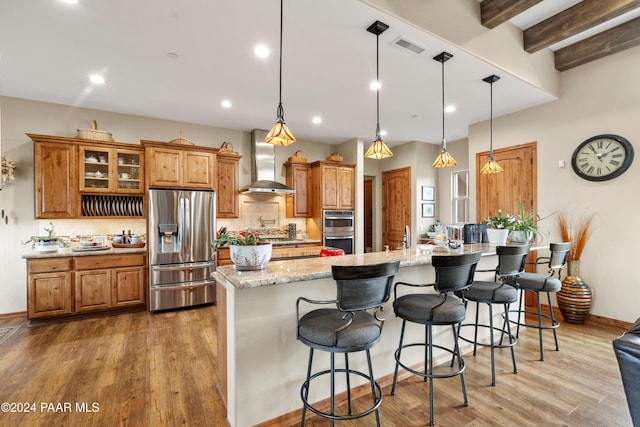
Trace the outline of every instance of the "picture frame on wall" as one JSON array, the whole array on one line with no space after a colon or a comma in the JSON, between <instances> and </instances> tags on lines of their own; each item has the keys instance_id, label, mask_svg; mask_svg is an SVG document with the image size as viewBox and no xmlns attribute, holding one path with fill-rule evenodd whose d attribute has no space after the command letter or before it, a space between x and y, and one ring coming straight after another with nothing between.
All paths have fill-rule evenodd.
<instances>
[{"instance_id":1,"label":"picture frame on wall","mask_svg":"<svg viewBox=\"0 0 640 427\"><path fill-rule=\"evenodd\" d=\"M435 187L429 186L422 186L421 189L422 189L421 198L422 201L434 201L435 199Z\"/></svg>"},{"instance_id":2,"label":"picture frame on wall","mask_svg":"<svg viewBox=\"0 0 640 427\"><path fill-rule=\"evenodd\" d=\"M422 217L425 218L431 218L435 217L435 204L433 203L423 203L422 206Z\"/></svg>"}]
</instances>

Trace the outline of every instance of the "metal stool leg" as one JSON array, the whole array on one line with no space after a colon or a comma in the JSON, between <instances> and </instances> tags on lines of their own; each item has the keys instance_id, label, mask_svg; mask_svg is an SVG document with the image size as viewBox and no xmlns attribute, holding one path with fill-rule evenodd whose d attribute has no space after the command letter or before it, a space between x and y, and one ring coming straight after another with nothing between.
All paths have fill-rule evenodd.
<instances>
[{"instance_id":1,"label":"metal stool leg","mask_svg":"<svg viewBox=\"0 0 640 427\"><path fill-rule=\"evenodd\" d=\"M352 413L351 390L350 383L349 369L349 366L348 353L345 353L345 368L346 380L347 394L348 410L348 414L351 415Z\"/></svg>"},{"instance_id":2,"label":"metal stool leg","mask_svg":"<svg viewBox=\"0 0 640 427\"><path fill-rule=\"evenodd\" d=\"M475 357L476 353L478 339L477 337L478 333L479 315L479 302L476 301L475 325L474 330L474 347L473 354Z\"/></svg>"},{"instance_id":3,"label":"metal stool leg","mask_svg":"<svg viewBox=\"0 0 640 427\"><path fill-rule=\"evenodd\" d=\"M458 341L459 336L456 332L456 330L453 326L454 346L454 351L457 355L458 359L458 367L461 371L463 367L463 361L461 357ZM464 372L461 372L460 375L463 394L464 400L464 406L468 406L468 401L464 376Z\"/></svg>"},{"instance_id":4,"label":"metal stool leg","mask_svg":"<svg viewBox=\"0 0 640 427\"><path fill-rule=\"evenodd\" d=\"M489 326L490 338L489 336L490 342L491 360L492 382L492 386L496 386L495 377L495 355L494 334L494 330L493 311L492 304L487 304L489 308Z\"/></svg>"},{"instance_id":5,"label":"metal stool leg","mask_svg":"<svg viewBox=\"0 0 640 427\"><path fill-rule=\"evenodd\" d=\"M428 362L425 367L429 376L433 375L433 364L432 353L433 349L431 340L432 338L432 325L429 323L426 327L426 347L428 351ZM434 385L433 376L429 378L430 400L430 425L435 425L434 416ZM427 377L424 378L427 380Z\"/></svg>"},{"instance_id":6,"label":"metal stool leg","mask_svg":"<svg viewBox=\"0 0 640 427\"><path fill-rule=\"evenodd\" d=\"M306 404L308 397L309 392L310 382L311 373L314 350L313 348L310 348L307 375L307 383L306 392L304 396L303 408L302 413L302 417L301 426L304 427L306 422L306 411L307 409Z\"/></svg>"},{"instance_id":7,"label":"metal stool leg","mask_svg":"<svg viewBox=\"0 0 640 427\"><path fill-rule=\"evenodd\" d=\"M394 395L397 381L397 377L399 366L399 361L400 359L403 342L404 332L405 332L406 320L403 320L402 326L401 329L400 340L396 355L396 363L394 373L392 388L390 394L390 395Z\"/></svg>"},{"instance_id":8,"label":"metal stool leg","mask_svg":"<svg viewBox=\"0 0 640 427\"><path fill-rule=\"evenodd\" d=\"M331 374L330 372L331 394L330 398L331 400L330 404L331 408L331 415L335 415L335 353L331 352L330 355L330 366ZM336 421L332 418L330 422L331 427L334 427Z\"/></svg>"},{"instance_id":9,"label":"metal stool leg","mask_svg":"<svg viewBox=\"0 0 640 427\"><path fill-rule=\"evenodd\" d=\"M556 351L559 351L559 347L556 330L555 325L556 327L556 321L554 317L552 304L551 303L550 293L548 292L547 292L550 315L551 323L556 347Z\"/></svg>"},{"instance_id":10,"label":"metal stool leg","mask_svg":"<svg viewBox=\"0 0 640 427\"><path fill-rule=\"evenodd\" d=\"M518 308L518 315L516 333L516 338L519 338L519 333L521 321L521 316L523 308L524 292L523 288L520 291L519 305ZM525 317L525 322L526 320L526 315Z\"/></svg>"},{"instance_id":11,"label":"metal stool leg","mask_svg":"<svg viewBox=\"0 0 640 427\"><path fill-rule=\"evenodd\" d=\"M375 382L373 374L371 359L370 352L367 348L366 353L370 380L372 396L374 406L377 402L377 396L375 386ZM375 411L376 419L376 423L377 427L380 427L380 420L379 411L377 408ZM382 394L379 398L382 399ZM350 412L351 415L351 409Z\"/></svg>"},{"instance_id":12,"label":"metal stool leg","mask_svg":"<svg viewBox=\"0 0 640 427\"><path fill-rule=\"evenodd\" d=\"M513 371L514 374L517 374L517 369L515 353L515 339L516 338L512 339L512 335L510 329L508 331L509 324L507 320L508 312L509 314L510 304L506 303L504 306L505 320L503 326L503 333L506 333L508 336L510 347L514 370ZM502 336L501 339L502 341Z\"/></svg>"},{"instance_id":13,"label":"metal stool leg","mask_svg":"<svg viewBox=\"0 0 640 427\"><path fill-rule=\"evenodd\" d=\"M541 309L540 296L538 292L536 294L537 303L537 307L538 327L539 333L540 355L540 361L544 361L543 339L542 332L542 322Z\"/></svg>"}]
</instances>

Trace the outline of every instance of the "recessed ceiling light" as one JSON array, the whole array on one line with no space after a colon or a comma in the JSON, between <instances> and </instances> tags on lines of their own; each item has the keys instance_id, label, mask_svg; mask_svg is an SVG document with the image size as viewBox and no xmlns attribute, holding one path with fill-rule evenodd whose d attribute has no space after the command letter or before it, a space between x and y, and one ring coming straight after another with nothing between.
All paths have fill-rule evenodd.
<instances>
[{"instance_id":1,"label":"recessed ceiling light","mask_svg":"<svg viewBox=\"0 0 640 427\"><path fill-rule=\"evenodd\" d=\"M456 111L456 107L454 105L450 105L445 108L445 112L450 113L454 112Z\"/></svg>"},{"instance_id":2,"label":"recessed ceiling light","mask_svg":"<svg viewBox=\"0 0 640 427\"><path fill-rule=\"evenodd\" d=\"M98 74L93 74L89 76L89 79L92 83L97 84L104 84L105 82L105 81L104 77Z\"/></svg>"},{"instance_id":3,"label":"recessed ceiling light","mask_svg":"<svg viewBox=\"0 0 640 427\"><path fill-rule=\"evenodd\" d=\"M79 3L79 0L59 0L63 3L68 4L75 4Z\"/></svg>"},{"instance_id":4,"label":"recessed ceiling light","mask_svg":"<svg viewBox=\"0 0 640 427\"><path fill-rule=\"evenodd\" d=\"M312 122L315 124L319 124L323 122L322 121L321 117L317 116L316 116L312 118Z\"/></svg>"},{"instance_id":5,"label":"recessed ceiling light","mask_svg":"<svg viewBox=\"0 0 640 427\"><path fill-rule=\"evenodd\" d=\"M255 55L261 58L265 58L269 56L270 52L269 48L267 46L263 45L258 45L254 50Z\"/></svg>"},{"instance_id":6,"label":"recessed ceiling light","mask_svg":"<svg viewBox=\"0 0 640 427\"><path fill-rule=\"evenodd\" d=\"M381 87L381 83L377 81L374 81L370 83L370 89L376 91L374 90L379 90Z\"/></svg>"},{"instance_id":7,"label":"recessed ceiling light","mask_svg":"<svg viewBox=\"0 0 640 427\"><path fill-rule=\"evenodd\" d=\"M232 105L232 103L228 100L223 100L221 103L222 107L226 108L230 108Z\"/></svg>"}]
</instances>

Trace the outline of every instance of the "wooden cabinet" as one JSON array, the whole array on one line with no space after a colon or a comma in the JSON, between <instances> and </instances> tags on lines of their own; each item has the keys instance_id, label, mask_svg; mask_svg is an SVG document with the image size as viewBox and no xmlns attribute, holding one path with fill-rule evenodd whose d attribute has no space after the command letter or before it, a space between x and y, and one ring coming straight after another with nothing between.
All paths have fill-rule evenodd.
<instances>
[{"instance_id":1,"label":"wooden cabinet","mask_svg":"<svg viewBox=\"0 0 640 427\"><path fill-rule=\"evenodd\" d=\"M311 191L311 166L307 163L301 163L285 162L286 176L286 184L295 190L295 194L286 196L286 217L311 217L311 201L310 197Z\"/></svg>"},{"instance_id":2,"label":"wooden cabinet","mask_svg":"<svg viewBox=\"0 0 640 427\"><path fill-rule=\"evenodd\" d=\"M174 188L205 189L216 190L216 155L217 149L208 147L184 146L167 143L151 141L141 141L145 148L146 170L146 178L149 188Z\"/></svg>"},{"instance_id":3,"label":"wooden cabinet","mask_svg":"<svg viewBox=\"0 0 640 427\"><path fill-rule=\"evenodd\" d=\"M218 153L216 161L218 170L217 177L217 218L239 218L239 195L238 172L238 164L241 156L236 155L224 154Z\"/></svg>"},{"instance_id":4,"label":"wooden cabinet","mask_svg":"<svg viewBox=\"0 0 640 427\"><path fill-rule=\"evenodd\" d=\"M79 196L78 187L77 146L63 143L43 141L35 144L35 194L36 198L35 209L35 218L46 219L73 218L78 216Z\"/></svg>"},{"instance_id":5,"label":"wooden cabinet","mask_svg":"<svg viewBox=\"0 0 640 427\"><path fill-rule=\"evenodd\" d=\"M351 210L355 208L355 165L330 162L317 161L311 164L311 185L313 196L313 205L314 217L321 209L344 209Z\"/></svg>"},{"instance_id":6,"label":"wooden cabinet","mask_svg":"<svg viewBox=\"0 0 640 427\"><path fill-rule=\"evenodd\" d=\"M99 142L72 138L42 135L27 134L34 141L35 153L35 167L36 207L35 218L47 219L98 217L144 217L144 150L140 146L116 142Z\"/></svg>"},{"instance_id":7,"label":"wooden cabinet","mask_svg":"<svg viewBox=\"0 0 640 427\"><path fill-rule=\"evenodd\" d=\"M72 257L65 257L63 258L41 259L29 259L27 262L27 295L28 317L33 318L49 317L54 316L67 315L72 312L71 296L72 266Z\"/></svg>"},{"instance_id":8,"label":"wooden cabinet","mask_svg":"<svg viewBox=\"0 0 640 427\"><path fill-rule=\"evenodd\" d=\"M29 318L56 317L95 312L101 312L126 307L146 307L146 256L143 252L133 254L119 254L33 259L27 261L28 274L27 301Z\"/></svg>"},{"instance_id":9,"label":"wooden cabinet","mask_svg":"<svg viewBox=\"0 0 640 427\"><path fill-rule=\"evenodd\" d=\"M142 194L144 190L144 157L142 147L134 149L122 149L108 148L103 146L81 145L79 149L80 181L79 188L81 192L96 193L125 194Z\"/></svg>"}]
</instances>

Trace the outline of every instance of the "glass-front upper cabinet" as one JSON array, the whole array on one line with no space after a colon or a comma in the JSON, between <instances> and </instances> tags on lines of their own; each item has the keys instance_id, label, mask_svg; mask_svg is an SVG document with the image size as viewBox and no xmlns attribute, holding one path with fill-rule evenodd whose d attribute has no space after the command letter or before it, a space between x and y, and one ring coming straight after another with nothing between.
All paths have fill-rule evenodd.
<instances>
[{"instance_id":1,"label":"glass-front upper cabinet","mask_svg":"<svg viewBox=\"0 0 640 427\"><path fill-rule=\"evenodd\" d=\"M143 150L108 148L88 146L80 146L79 152L80 176L80 191L88 193L142 193L144 188L143 183Z\"/></svg>"}]
</instances>

